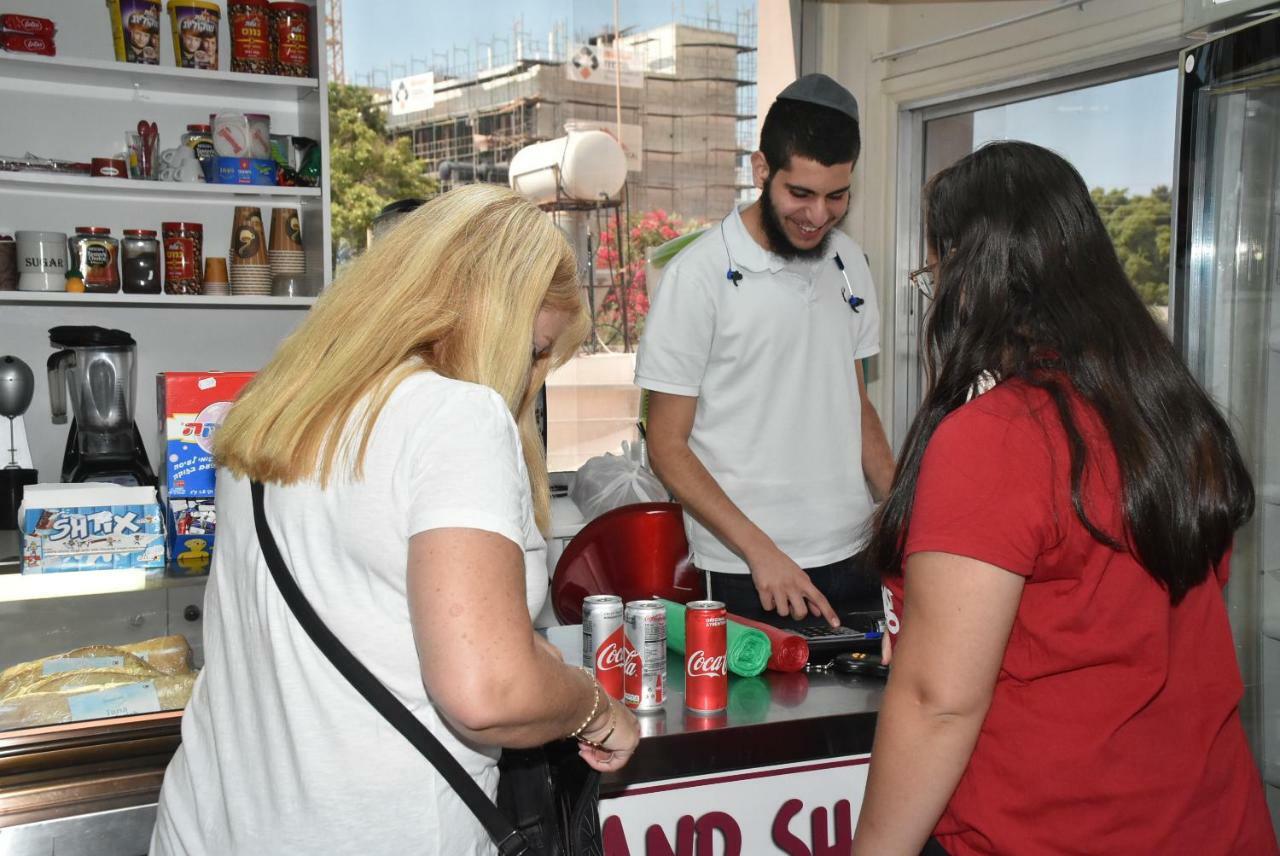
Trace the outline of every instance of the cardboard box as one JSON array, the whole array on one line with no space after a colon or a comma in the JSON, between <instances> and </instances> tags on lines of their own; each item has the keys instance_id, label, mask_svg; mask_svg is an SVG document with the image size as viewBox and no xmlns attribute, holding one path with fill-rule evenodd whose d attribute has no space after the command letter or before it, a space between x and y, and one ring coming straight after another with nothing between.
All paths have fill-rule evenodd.
<instances>
[{"instance_id":1,"label":"cardboard box","mask_svg":"<svg viewBox=\"0 0 1280 856\"><path fill-rule=\"evenodd\" d=\"M22 573L38 574L74 571L139 569L162 571L165 565L165 539L161 511L154 488L86 483L82 484L37 484L26 488L19 513Z\"/></svg>"},{"instance_id":2,"label":"cardboard box","mask_svg":"<svg viewBox=\"0 0 1280 856\"><path fill-rule=\"evenodd\" d=\"M253 372L165 372L157 375L157 411L161 425L161 447L164 459L161 487L165 498L212 498L214 493L215 468L212 455L213 437L235 398L253 376Z\"/></svg>"},{"instance_id":3,"label":"cardboard box","mask_svg":"<svg viewBox=\"0 0 1280 856\"><path fill-rule=\"evenodd\" d=\"M167 530L171 573L178 576L201 575L209 572L216 530L216 511L213 499L171 499L168 504Z\"/></svg>"}]
</instances>

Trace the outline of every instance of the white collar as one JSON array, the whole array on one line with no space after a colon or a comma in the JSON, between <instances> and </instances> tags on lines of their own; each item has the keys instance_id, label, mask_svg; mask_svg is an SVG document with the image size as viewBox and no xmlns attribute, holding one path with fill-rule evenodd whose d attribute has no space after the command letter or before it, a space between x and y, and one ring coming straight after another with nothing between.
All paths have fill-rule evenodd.
<instances>
[{"instance_id":1,"label":"white collar","mask_svg":"<svg viewBox=\"0 0 1280 856\"><path fill-rule=\"evenodd\" d=\"M821 259L811 259L807 258L790 261L775 253L762 247L749 232L741 216L741 208L735 207L724 219L721 225L725 242L731 256L732 265L739 269L755 273L767 272L776 274L793 265L800 265L812 270L821 262L829 262L835 259L837 252L832 245L834 241L829 242L827 254Z\"/></svg>"}]
</instances>

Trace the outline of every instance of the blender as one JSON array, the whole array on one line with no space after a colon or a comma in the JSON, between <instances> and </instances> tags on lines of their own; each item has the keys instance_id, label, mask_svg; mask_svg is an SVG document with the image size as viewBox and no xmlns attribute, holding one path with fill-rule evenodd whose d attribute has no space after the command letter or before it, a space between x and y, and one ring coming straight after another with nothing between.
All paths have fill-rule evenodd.
<instances>
[{"instance_id":1,"label":"blender","mask_svg":"<svg viewBox=\"0 0 1280 856\"><path fill-rule=\"evenodd\" d=\"M67 419L67 398L69 393L73 417L64 455L61 477L63 482L104 482L125 485L155 486L156 479L147 457L141 435L134 421L137 364L135 340L127 332L94 326L58 326L49 331L52 345L61 349L49 357L47 365L53 423L62 425Z\"/></svg>"}]
</instances>

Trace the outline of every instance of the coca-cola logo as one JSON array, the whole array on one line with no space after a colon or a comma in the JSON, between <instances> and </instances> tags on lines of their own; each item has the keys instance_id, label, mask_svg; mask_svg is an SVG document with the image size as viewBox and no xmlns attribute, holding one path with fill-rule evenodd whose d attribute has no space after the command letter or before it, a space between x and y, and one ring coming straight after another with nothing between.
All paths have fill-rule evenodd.
<instances>
[{"instance_id":1,"label":"coca-cola logo","mask_svg":"<svg viewBox=\"0 0 1280 856\"><path fill-rule=\"evenodd\" d=\"M626 657L621 626L597 649L596 656L595 669L597 673L619 669L625 664Z\"/></svg>"},{"instance_id":2,"label":"coca-cola logo","mask_svg":"<svg viewBox=\"0 0 1280 856\"><path fill-rule=\"evenodd\" d=\"M624 658L623 671L625 677L634 677L637 675L640 662L640 658L637 651L634 648L626 647L623 653Z\"/></svg>"},{"instance_id":3,"label":"coca-cola logo","mask_svg":"<svg viewBox=\"0 0 1280 856\"><path fill-rule=\"evenodd\" d=\"M688 677L715 677L727 675L727 663L725 655L707 656L703 650L696 650L688 656L686 663L686 673Z\"/></svg>"}]
</instances>

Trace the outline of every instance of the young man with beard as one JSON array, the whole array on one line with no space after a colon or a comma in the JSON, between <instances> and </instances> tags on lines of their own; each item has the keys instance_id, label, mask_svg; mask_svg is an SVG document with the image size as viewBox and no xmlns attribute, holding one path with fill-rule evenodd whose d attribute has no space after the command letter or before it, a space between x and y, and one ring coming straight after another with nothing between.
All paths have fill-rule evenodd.
<instances>
[{"instance_id":1,"label":"young man with beard","mask_svg":"<svg viewBox=\"0 0 1280 856\"><path fill-rule=\"evenodd\" d=\"M860 360L879 352L879 312L868 265L859 245L837 228L848 211L852 169L861 150L857 103L849 92L824 74L804 76L783 90L763 121L760 150L750 157L760 199L716 224L669 263L650 309L637 358L636 384L649 391L648 442L653 469L683 505L694 566L708 573L710 595L744 618L766 618L768 611L797 620L816 613L837 624L836 610L864 608L879 600L875 574L863 571L857 557L874 501L888 493L894 462L878 414L867 398Z\"/></svg>"}]
</instances>

